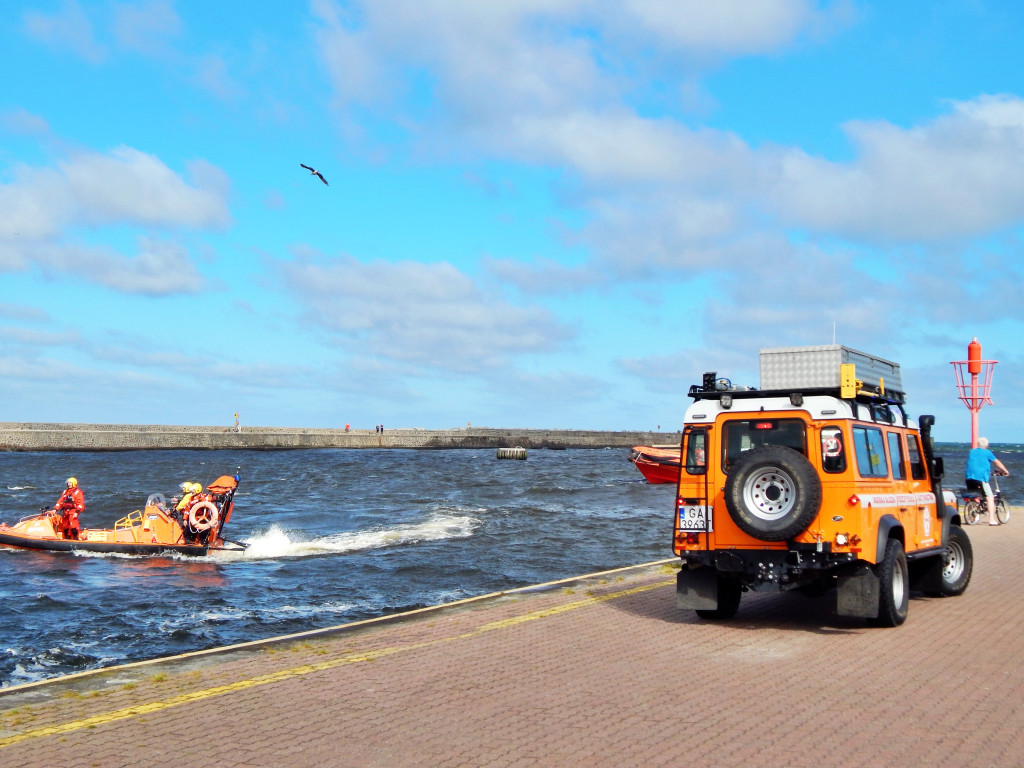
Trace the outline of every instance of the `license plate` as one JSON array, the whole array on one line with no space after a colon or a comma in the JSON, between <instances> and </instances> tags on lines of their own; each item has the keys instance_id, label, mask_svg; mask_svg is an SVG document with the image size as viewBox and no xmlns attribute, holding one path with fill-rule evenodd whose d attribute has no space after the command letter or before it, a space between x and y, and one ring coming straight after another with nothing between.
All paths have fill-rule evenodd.
<instances>
[{"instance_id":1,"label":"license plate","mask_svg":"<svg viewBox=\"0 0 1024 768\"><path fill-rule=\"evenodd\" d=\"M713 507L702 505L679 506L678 525L679 531L694 532L713 531L711 511Z\"/></svg>"}]
</instances>

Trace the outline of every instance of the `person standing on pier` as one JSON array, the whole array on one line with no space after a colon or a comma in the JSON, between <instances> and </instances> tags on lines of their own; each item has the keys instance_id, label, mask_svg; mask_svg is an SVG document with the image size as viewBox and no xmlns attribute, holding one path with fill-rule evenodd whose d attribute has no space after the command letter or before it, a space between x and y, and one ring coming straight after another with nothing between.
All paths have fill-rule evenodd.
<instances>
[{"instance_id":1,"label":"person standing on pier","mask_svg":"<svg viewBox=\"0 0 1024 768\"><path fill-rule=\"evenodd\" d=\"M84 493L78 485L76 477L69 477L66 481L66 488L53 508L60 514L57 525L61 534L67 539L78 539L80 530L79 516L85 509Z\"/></svg>"}]
</instances>

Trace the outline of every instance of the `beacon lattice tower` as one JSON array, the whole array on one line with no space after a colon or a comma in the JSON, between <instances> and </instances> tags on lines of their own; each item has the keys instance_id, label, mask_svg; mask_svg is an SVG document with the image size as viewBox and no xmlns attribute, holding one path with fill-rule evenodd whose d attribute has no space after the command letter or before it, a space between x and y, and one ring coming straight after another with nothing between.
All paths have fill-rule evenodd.
<instances>
[{"instance_id":1,"label":"beacon lattice tower","mask_svg":"<svg viewBox=\"0 0 1024 768\"><path fill-rule=\"evenodd\" d=\"M971 448L977 447L978 438L978 414L985 404L993 405L990 395L994 366L999 361L982 359L982 347L975 336L968 346L968 360L951 361L955 372L959 397L971 413Z\"/></svg>"}]
</instances>

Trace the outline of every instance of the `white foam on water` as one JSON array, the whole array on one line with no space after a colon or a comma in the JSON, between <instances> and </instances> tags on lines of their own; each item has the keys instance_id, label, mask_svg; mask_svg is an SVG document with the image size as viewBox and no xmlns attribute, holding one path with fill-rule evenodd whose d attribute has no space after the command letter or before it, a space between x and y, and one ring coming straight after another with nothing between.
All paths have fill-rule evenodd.
<instances>
[{"instance_id":1,"label":"white foam on water","mask_svg":"<svg viewBox=\"0 0 1024 768\"><path fill-rule=\"evenodd\" d=\"M340 532L318 537L310 537L302 532L288 531L276 524L264 531L240 541L248 546L245 550L225 550L211 551L205 558L175 553L165 553L163 557L190 562L207 560L230 561L309 557L348 553L410 544L418 542L465 538L473 535L480 522L477 518L463 514L436 512L422 522L401 525L390 528L376 528L364 531ZM138 555L76 551L72 554L79 557L113 559L136 559Z\"/></svg>"},{"instance_id":2,"label":"white foam on water","mask_svg":"<svg viewBox=\"0 0 1024 768\"><path fill-rule=\"evenodd\" d=\"M199 615L203 622L228 622L251 618L257 615L266 621L316 617L322 615L343 615L354 608L354 603L327 602L322 604L305 604L299 605L287 604L269 609L247 610L232 612L224 609L217 611L206 611Z\"/></svg>"},{"instance_id":3,"label":"white foam on water","mask_svg":"<svg viewBox=\"0 0 1024 768\"><path fill-rule=\"evenodd\" d=\"M140 555L136 554L107 552L100 552L84 550L73 550L61 554L70 554L77 557L86 558L114 559L135 560L139 559Z\"/></svg>"},{"instance_id":4,"label":"white foam on water","mask_svg":"<svg viewBox=\"0 0 1024 768\"><path fill-rule=\"evenodd\" d=\"M361 531L335 533L319 537L309 538L300 533L286 531L277 525L271 526L268 530L243 541L248 546L242 557L247 560L256 559L290 558L341 554L404 545L418 542L471 537L480 522L472 516L446 513L435 513L423 522Z\"/></svg>"}]
</instances>

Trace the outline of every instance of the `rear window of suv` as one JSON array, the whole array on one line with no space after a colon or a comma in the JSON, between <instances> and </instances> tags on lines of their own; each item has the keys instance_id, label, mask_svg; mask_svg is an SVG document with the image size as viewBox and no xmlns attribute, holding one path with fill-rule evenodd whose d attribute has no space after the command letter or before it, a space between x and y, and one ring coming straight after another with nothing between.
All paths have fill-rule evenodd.
<instances>
[{"instance_id":1,"label":"rear window of suv","mask_svg":"<svg viewBox=\"0 0 1024 768\"><path fill-rule=\"evenodd\" d=\"M693 428L686 433L685 454L685 468L688 474L695 475L705 474L707 470L706 462L707 428Z\"/></svg>"},{"instance_id":2,"label":"rear window of suv","mask_svg":"<svg viewBox=\"0 0 1024 768\"><path fill-rule=\"evenodd\" d=\"M768 419L757 419L729 421L723 425L723 458L722 465L727 473L741 453L762 445L777 445L791 448L807 456L805 422L799 419L766 418Z\"/></svg>"}]
</instances>

